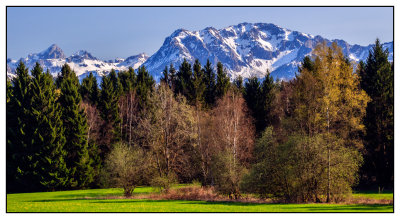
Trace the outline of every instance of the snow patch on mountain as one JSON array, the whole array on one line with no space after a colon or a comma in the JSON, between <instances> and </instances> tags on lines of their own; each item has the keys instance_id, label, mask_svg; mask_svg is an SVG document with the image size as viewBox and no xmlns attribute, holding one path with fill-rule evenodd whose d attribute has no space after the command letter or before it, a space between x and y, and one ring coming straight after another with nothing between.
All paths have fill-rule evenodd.
<instances>
[{"instance_id":1,"label":"snow patch on mountain","mask_svg":"<svg viewBox=\"0 0 400 219\"><path fill-rule=\"evenodd\" d=\"M147 60L144 64L156 79L160 77L163 69L171 64L177 69L184 59L193 64L196 58L204 65L208 58L214 66L220 61L226 69L229 76L233 79L239 76L246 78L253 76L264 77L268 69L274 78L279 79L290 79L294 77L299 65L305 56L310 55L313 48L319 43L326 41L329 45L333 42L337 42L339 46L343 49L344 54L352 61L366 60L372 45L365 46L351 45L342 40L329 40L322 37L290 30L270 23L242 23L217 30L212 27L208 27L202 30L194 31L190 31L183 29L178 29L166 38L160 49ZM393 42L384 43L384 48L389 48L389 60L393 61Z\"/></svg>"},{"instance_id":2,"label":"snow patch on mountain","mask_svg":"<svg viewBox=\"0 0 400 219\"><path fill-rule=\"evenodd\" d=\"M59 73L63 65L67 63L75 72L80 80L85 77L91 72L97 77L101 79L102 76L108 74L113 69L117 71L122 71L127 70L131 67L136 69L148 59L148 56L144 53L123 59L119 58L114 60L104 61L97 58L87 51L83 50L78 51L67 58L63 51L57 45L53 44L47 49L39 53L29 54L27 58L20 58L30 70L33 68L36 62L38 62L46 72L47 68L55 78ZM14 72L20 60L7 59L7 77L14 77Z\"/></svg>"},{"instance_id":3,"label":"snow patch on mountain","mask_svg":"<svg viewBox=\"0 0 400 219\"><path fill-rule=\"evenodd\" d=\"M68 63L81 79L92 71L97 78L107 74L113 69L119 71L128 70L131 66L134 70L143 64L157 81L161 76L163 69L171 64L177 69L184 59L191 63L198 59L204 65L208 58L215 68L218 61L222 63L231 79L241 76L246 79L252 76L264 77L268 70L274 78L286 80L294 77L303 58L310 54L317 44L326 41L329 46L334 41L341 47L345 55L352 61L358 62L366 59L373 45L363 46L357 45L351 45L341 39L329 40L322 37L291 30L269 23L242 23L219 29L208 27L202 30L193 31L178 29L165 39L159 50L150 57L143 53L125 58L117 58L113 60L104 61L97 58L87 51L81 50L66 58L64 51L55 44L39 53L30 54L25 58L21 58L28 68L32 69L35 63L39 62L44 69L50 71L55 77L60 71L63 64ZM18 60L7 59L7 76L12 77L18 64ZM393 42L383 43L383 48L389 50L389 60L393 62Z\"/></svg>"}]
</instances>

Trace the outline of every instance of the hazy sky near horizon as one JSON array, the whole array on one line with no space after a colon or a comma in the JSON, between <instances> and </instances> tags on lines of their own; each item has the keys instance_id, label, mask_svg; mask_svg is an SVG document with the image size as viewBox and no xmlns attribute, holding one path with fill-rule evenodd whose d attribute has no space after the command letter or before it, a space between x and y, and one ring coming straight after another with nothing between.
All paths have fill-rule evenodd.
<instances>
[{"instance_id":1,"label":"hazy sky near horizon","mask_svg":"<svg viewBox=\"0 0 400 219\"><path fill-rule=\"evenodd\" d=\"M144 52L151 56L161 47L165 39L177 29L182 28L193 31L203 29L210 26L219 29L244 22L254 23L258 22L275 24L285 28L324 37L330 39L342 39L351 44L367 45L372 44L377 37L383 42L393 41L393 8L389 7L7 7L7 58L19 59L26 56L30 53L37 53L47 48L55 42L64 52L68 56L81 49L88 51L98 58L107 60L119 57L124 58Z\"/></svg>"}]
</instances>

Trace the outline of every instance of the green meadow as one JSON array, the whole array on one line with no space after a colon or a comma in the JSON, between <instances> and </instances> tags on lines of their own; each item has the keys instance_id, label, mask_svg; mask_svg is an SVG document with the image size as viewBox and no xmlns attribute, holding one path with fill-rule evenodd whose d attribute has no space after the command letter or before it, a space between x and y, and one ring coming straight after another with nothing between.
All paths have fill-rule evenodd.
<instances>
[{"instance_id":1,"label":"green meadow","mask_svg":"<svg viewBox=\"0 0 400 219\"><path fill-rule=\"evenodd\" d=\"M123 195L122 189L92 189L88 190L63 191L51 192L7 194L7 212L393 212L393 205L375 204L352 204L348 205L344 204L260 204L256 203L224 202L190 201L178 200L161 200L139 199L131 198L133 199L115 198ZM358 192L353 197L377 199L393 199L393 193L386 193L380 194L369 192L364 193ZM155 192L151 187L140 187L135 190L134 195L145 195Z\"/></svg>"}]
</instances>

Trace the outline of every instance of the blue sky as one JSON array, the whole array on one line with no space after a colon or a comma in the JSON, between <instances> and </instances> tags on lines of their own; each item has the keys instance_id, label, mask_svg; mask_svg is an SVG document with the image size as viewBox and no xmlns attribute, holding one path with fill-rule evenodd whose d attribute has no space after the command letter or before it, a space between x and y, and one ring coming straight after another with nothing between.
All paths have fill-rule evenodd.
<instances>
[{"instance_id":1,"label":"blue sky","mask_svg":"<svg viewBox=\"0 0 400 219\"><path fill-rule=\"evenodd\" d=\"M100 59L113 59L119 57L123 58L143 52L151 55L160 48L165 38L179 28L191 30L199 30L211 26L218 29L244 22L258 22L273 23L282 27L324 37L330 39L342 39L351 44L367 45L373 43L377 37L383 42L393 41L393 8L358 7L252 7L149 7L34 7L7 7L7 58L17 59L43 50L55 43L63 49L67 56L81 49L87 50Z\"/></svg>"}]
</instances>

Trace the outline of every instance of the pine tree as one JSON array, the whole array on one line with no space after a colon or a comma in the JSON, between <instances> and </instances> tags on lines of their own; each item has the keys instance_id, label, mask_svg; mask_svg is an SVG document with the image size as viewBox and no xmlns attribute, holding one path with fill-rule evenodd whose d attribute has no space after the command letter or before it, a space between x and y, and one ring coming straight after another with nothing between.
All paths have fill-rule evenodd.
<instances>
[{"instance_id":1,"label":"pine tree","mask_svg":"<svg viewBox=\"0 0 400 219\"><path fill-rule=\"evenodd\" d=\"M168 66L165 66L164 71L163 69L162 75L160 79L160 82L162 82L168 85L169 87L169 75Z\"/></svg>"},{"instance_id":2,"label":"pine tree","mask_svg":"<svg viewBox=\"0 0 400 219\"><path fill-rule=\"evenodd\" d=\"M172 63L171 62L169 69L169 76L170 86L173 92L174 91L175 91L176 84L177 82L177 78L176 71Z\"/></svg>"},{"instance_id":3,"label":"pine tree","mask_svg":"<svg viewBox=\"0 0 400 219\"><path fill-rule=\"evenodd\" d=\"M7 114L6 122L7 122L6 132L7 140L7 148L6 152L7 160L7 192L21 191L26 188L22 186L23 184L24 170L27 169L28 161L25 161L27 148L30 141L30 136L26 134L30 126L29 116L28 114L30 110L30 94L29 89L31 82L30 76L28 74L28 70L23 62L20 61L15 71L16 77L13 78L11 84L13 85L7 94L10 98L10 99L6 106Z\"/></svg>"},{"instance_id":4,"label":"pine tree","mask_svg":"<svg viewBox=\"0 0 400 219\"><path fill-rule=\"evenodd\" d=\"M65 78L67 78L73 75L74 76L76 76L74 71L72 70L68 64L64 64L61 69L61 71L58 75L56 79L56 84L57 88L60 88L61 82ZM73 82L74 82L75 85L79 85L79 81L77 77L75 77Z\"/></svg>"},{"instance_id":5,"label":"pine tree","mask_svg":"<svg viewBox=\"0 0 400 219\"><path fill-rule=\"evenodd\" d=\"M233 83L237 89L241 94L244 94L244 92L243 77L242 76L238 76L233 82Z\"/></svg>"},{"instance_id":6,"label":"pine tree","mask_svg":"<svg viewBox=\"0 0 400 219\"><path fill-rule=\"evenodd\" d=\"M192 86L191 91L191 97L189 101L191 101L196 107L201 108L201 107L204 103L204 94L206 86L205 87L204 78L205 78L204 73L202 70L201 65L198 59L197 58L193 66Z\"/></svg>"},{"instance_id":7,"label":"pine tree","mask_svg":"<svg viewBox=\"0 0 400 219\"><path fill-rule=\"evenodd\" d=\"M203 68L205 85L206 87L204 92L205 100L207 107L210 108L215 105L216 93L215 95L216 89L216 76L214 72L210 61L208 59L207 62L205 66Z\"/></svg>"},{"instance_id":8,"label":"pine tree","mask_svg":"<svg viewBox=\"0 0 400 219\"><path fill-rule=\"evenodd\" d=\"M125 93L134 90L136 86L136 75L132 67L130 67L128 71L119 72L118 75L118 77L123 89L123 93Z\"/></svg>"},{"instance_id":9,"label":"pine tree","mask_svg":"<svg viewBox=\"0 0 400 219\"><path fill-rule=\"evenodd\" d=\"M64 130L60 106L56 101L54 93L53 79L48 70L44 75L40 66L37 62L32 72L32 84L30 88L31 95L30 104L30 118L31 128L27 132L31 140L28 147L26 148L28 153L27 160L29 160L29 166L25 173L27 173L24 183L29 187L31 191L40 190L52 190L65 188L69 182L68 175L69 171L65 163L66 153L64 147L66 140L64 134Z\"/></svg>"},{"instance_id":10,"label":"pine tree","mask_svg":"<svg viewBox=\"0 0 400 219\"><path fill-rule=\"evenodd\" d=\"M11 79L10 81L7 77L6 86L6 103L9 103L12 97L12 86Z\"/></svg>"},{"instance_id":11,"label":"pine tree","mask_svg":"<svg viewBox=\"0 0 400 219\"><path fill-rule=\"evenodd\" d=\"M227 92L229 88L230 84L229 79L226 73L226 71L223 67L222 63L218 61L217 66L217 74L216 93L216 98L220 98L224 96Z\"/></svg>"},{"instance_id":12,"label":"pine tree","mask_svg":"<svg viewBox=\"0 0 400 219\"><path fill-rule=\"evenodd\" d=\"M261 83L257 77L253 77L248 80L245 85L244 92L244 97L252 115L255 121L256 131L257 135L260 135L265 128L271 125L273 120L271 112L272 112L273 103L275 96L274 89L275 85L273 79L270 74L268 70L267 73L263 81Z\"/></svg>"},{"instance_id":13,"label":"pine tree","mask_svg":"<svg viewBox=\"0 0 400 219\"><path fill-rule=\"evenodd\" d=\"M94 77L92 85L90 91L89 95L89 99L92 104L97 105L99 100L99 90L98 86L97 79L98 78Z\"/></svg>"},{"instance_id":14,"label":"pine tree","mask_svg":"<svg viewBox=\"0 0 400 219\"><path fill-rule=\"evenodd\" d=\"M60 83L61 95L58 101L62 108L62 119L65 130L65 135L66 141L64 149L67 153L66 161L66 165L69 170L69 176L71 180L69 186L72 188L83 188L93 181L93 168L91 165L92 162L89 156L88 149L88 143L87 134L88 130L86 116L83 110L80 106L81 102L81 97L78 91L78 88L74 82L77 78L74 74L70 74L69 77L64 77Z\"/></svg>"},{"instance_id":15,"label":"pine tree","mask_svg":"<svg viewBox=\"0 0 400 219\"><path fill-rule=\"evenodd\" d=\"M177 87L176 85L177 93L184 95L188 100L190 96L191 87L193 87L191 79L192 75L192 69L191 64L188 63L186 59L184 59L184 60L180 66L177 75Z\"/></svg>"},{"instance_id":16,"label":"pine tree","mask_svg":"<svg viewBox=\"0 0 400 219\"><path fill-rule=\"evenodd\" d=\"M101 90L98 105L100 113L100 116L104 122L103 123L101 128L100 145L102 151L101 155L103 159L106 153L107 154L112 144L120 140L120 125L119 110L118 106L119 98L114 89L113 83L112 83L110 75L106 76L103 76L101 84Z\"/></svg>"},{"instance_id":17,"label":"pine tree","mask_svg":"<svg viewBox=\"0 0 400 219\"><path fill-rule=\"evenodd\" d=\"M258 78L254 76L247 80L245 84L244 94L244 98L246 102L251 114L254 119L256 129L256 133L259 134L263 131L264 124L263 119L263 114L262 92L261 84Z\"/></svg>"},{"instance_id":18,"label":"pine tree","mask_svg":"<svg viewBox=\"0 0 400 219\"><path fill-rule=\"evenodd\" d=\"M113 86L113 90L115 95L119 98L122 94L123 92L123 88L118 76L117 75L116 71L113 69L112 69L108 76L109 77L111 82Z\"/></svg>"},{"instance_id":19,"label":"pine tree","mask_svg":"<svg viewBox=\"0 0 400 219\"><path fill-rule=\"evenodd\" d=\"M137 83L136 93L139 99L139 108L143 108L147 106L149 101L148 99L150 94L153 90L154 88L155 82L153 78L146 69L144 65L138 68Z\"/></svg>"},{"instance_id":20,"label":"pine tree","mask_svg":"<svg viewBox=\"0 0 400 219\"><path fill-rule=\"evenodd\" d=\"M394 72L392 66L388 60L388 51L384 50L378 38L369 54L366 63L361 62L359 67L361 80L361 86L371 98L371 102L368 103L364 120L364 124L366 128L365 145L367 151L365 164L363 169L367 174L370 181L375 175L377 185L381 187L389 187L393 188L394 168L394 80Z\"/></svg>"},{"instance_id":21,"label":"pine tree","mask_svg":"<svg viewBox=\"0 0 400 219\"><path fill-rule=\"evenodd\" d=\"M261 85L261 108L263 112L262 113L262 125L261 130L264 130L267 126L271 126L273 122L272 110L273 108L273 102L275 98L275 85L272 76L271 76L269 71L267 71L267 73Z\"/></svg>"},{"instance_id":22,"label":"pine tree","mask_svg":"<svg viewBox=\"0 0 400 219\"><path fill-rule=\"evenodd\" d=\"M10 102L12 98L12 89L13 89L11 81L7 78L6 91L6 125L7 123L6 132L7 136L6 143L6 160L7 158L6 167L6 176L7 180L6 187L6 192L8 193L14 191L13 187L16 183L14 182L15 178L15 171L16 167L15 162L13 159L13 154L15 153L11 144L9 135L10 135L9 126L12 121L11 117L13 116L11 112L11 108Z\"/></svg>"},{"instance_id":23,"label":"pine tree","mask_svg":"<svg viewBox=\"0 0 400 219\"><path fill-rule=\"evenodd\" d=\"M93 75L91 71L88 76L83 79L81 84L79 88L79 92L82 98L82 100L86 101L90 101L93 104L95 104L97 99L97 95L98 89L97 91L97 80ZM92 89L95 87L96 89Z\"/></svg>"}]
</instances>

